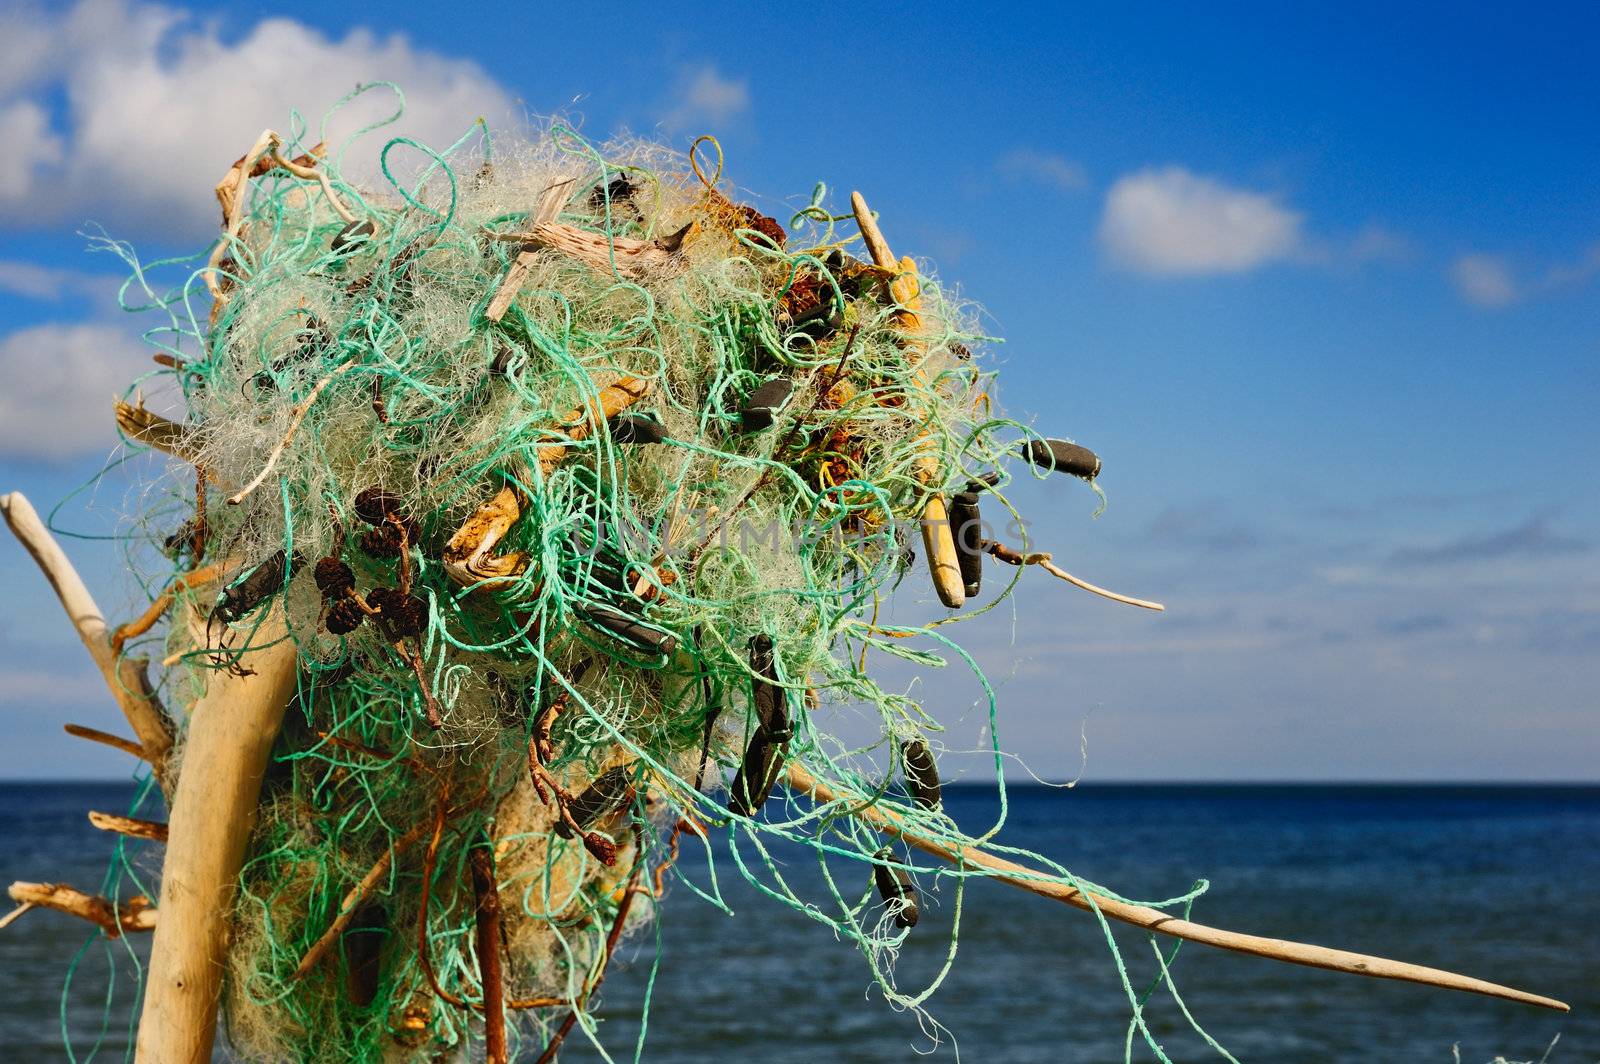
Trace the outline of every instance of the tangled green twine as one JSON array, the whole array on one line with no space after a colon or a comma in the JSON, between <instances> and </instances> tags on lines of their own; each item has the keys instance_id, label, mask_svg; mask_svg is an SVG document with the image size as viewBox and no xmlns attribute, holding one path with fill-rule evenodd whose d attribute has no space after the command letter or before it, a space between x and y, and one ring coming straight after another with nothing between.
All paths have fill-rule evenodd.
<instances>
[{"instance_id":1,"label":"tangled green twine","mask_svg":"<svg viewBox=\"0 0 1600 1064\"><path fill-rule=\"evenodd\" d=\"M443 152L400 137L383 145L376 191L342 175L362 130L318 161L341 202L373 231L336 248L348 227L315 183L275 169L252 181L241 234L224 248L224 300L212 318L203 266L161 292L139 260L112 242L135 270L122 302L167 315L146 339L177 363L159 374L182 394L193 457L209 478L203 556L187 529L146 570L151 595L202 562L228 568L228 586L181 593L171 617L196 616L240 653L273 602L285 612L302 667L299 689L276 747L240 889L225 1012L234 1045L249 1058L318 1061L426 1060L472 1040L482 993L467 855L491 839L507 921L506 980L511 997L558 997L569 1006L516 1012L513 1046L542 1047L569 1010L602 1055L590 998L633 861L725 909L710 849L705 888L672 865L664 832L684 818L722 830L740 877L858 946L890 1003L921 1012L956 960L966 879L993 873L892 856L924 889L950 883L955 897L944 965L920 990L898 987L893 960L903 937L867 884L883 838L851 813L851 802L879 803L925 838L1023 856L1066 885L1118 898L1036 854L994 843L1006 817L996 696L974 661L943 629L1003 602L1021 572L985 607L916 628L879 623L878 608L911 569L916 525L927 496L1012 464L1027 427L992 413L993 377L969 351L983 342L970 313L929 278L920 278L920 341L909 351L882 277L852 261L820 184L780 248L755 218L687 174L680 157L645 142L595 146L559 124L538 139L495 146L481 123ZM1001 816L977 838L902 793L898 743L942 730L918 701L879 686L867 664L881 652L929 669L963 664L983 689ZM731 814L724 789L755 729L750 640L773 640L775 678L795 726L784 755L850 799L805 806L775 799L752 818ZM405 559L422 622L404 639L378 619L340 635L328 631L330 608L302 574L322 557L348 564L359 592L403 582L399 560L367 548L357 495L375 487L391 493L411 530ZM553 829L553 805L533 797L528 757L542 716L556 706L547 771L576 792L610 768L625 768L633 797L603 831L624 857L615 870ZM572 178L559 223L604 240L601 262L540 250L503 319L490 320L488 304L527 244L495 237L522 232L544 187ZM441 561L446 543L493 493L510 484L521 511L494 553L523 559L508 575L463 586ZM177 619L149 639L180 661L162 684L170 705L192 696L205 672L241 660L200 647ZM631 445L591 415L611 380L649 381L649 395L627 411L659 422L665 441ZM1137 990L1104 916L1096 913L1132 1009L1128 1033L1166 1060L1143 1016L1152 994L1166 986L1191 1024L1159 948L1155 981ZM159 545L196 506L187 465L141 515L143 541ZM388 863L336 948L301 978L294 973L361 877ZM771 847L778 839L812 848L827 896L809 900L787 882ZM795 387L770 429L746 431L740 408L757 386L779 376ZM274 555L287 561L282 576L230 623L214 609ZM822 705L875 716L878 739L854 748L818 724ZM628 242L656 242L694 223L668 268L632 270ZM793 326L807 298L836 307L841 322L819 337ZM267 483L232 506L222 500L272 462ZM624 638L595 620L598 610L622 614L638 627ZM1186 910L1205 884L1179 897L1144 904ZM650 893L634 909L636 924L657 913ZM425 719L430 697L444 718L437 731Z\"/></svg>"}]
</instances>

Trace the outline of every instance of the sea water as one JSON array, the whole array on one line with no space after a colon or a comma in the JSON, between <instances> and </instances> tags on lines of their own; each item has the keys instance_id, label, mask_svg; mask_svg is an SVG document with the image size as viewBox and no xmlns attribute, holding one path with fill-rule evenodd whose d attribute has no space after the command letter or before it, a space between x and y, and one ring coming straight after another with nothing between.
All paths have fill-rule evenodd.
<instances>
[{"instance_id":1,"label":"sea water","mask_svg":"<svg viewBox=\"0 0 1600 1064\"><path fill-rule=\"evenodd\" d=\"M1294 967L1186 944L1171 969L1184 1003L1206 1031L1243 1062L1380 1061L1485 1064L1495 1058L1593 1064L1600 1054L1600 787L1083 784L1074 790L1012 786L1001 840L1049 855L1081 876L1139 900L1171 897L1210 880L1192 918L1217 926L1356 950L1454 970L1568 1000L1568 1016L1471 995ZM680 883L669 888L661 921L621 949L602 990L598 1036L616 1060L631 1060L650 988L644 1059L660 1064L713 1061L812 1062L1105 1062L1121 1060L1131 1008L1103 932L1090 915L991 881L970 884L960 906L960 946L950 973L922 1016L888 1006L857 950L802 913L776 905L742 881L720 845L716 872L732 917L708 905ZM34 911L0 933L0 1061L68 1060L61 1032L70 1034L78 1060L121 1061L130 1036L132 957L122 953L113 984L103 942L92 943L81 922ZM85 809L124 810L133 791L116 784L0 784L0 877L99 886L113 842L86 822ZM953 888L924 893L922 919L905 942L895 970L901 990L917 990L942 968L956 908ZM1222 1060L1194 1033L1168 991L1151 997L1145 1020L1175 1061ZM999 815L995 790L946 787L946 809L962 825L987 826ZM1147 936L1118 929L1132 984L1142 992L1157 969ZM811 884L815 862L804 849L775 850L784 877ZM681 866L702 887L708 881L702 844L686 837ZM560 1059L573 1062L602 1059L575 1029ZM80 954L63 1011L62 979ZM1136 1037L1134 1060L1155 1059ZM149 854L135 859L137 869L153 873Z\"/></svg>"}]
</instances>

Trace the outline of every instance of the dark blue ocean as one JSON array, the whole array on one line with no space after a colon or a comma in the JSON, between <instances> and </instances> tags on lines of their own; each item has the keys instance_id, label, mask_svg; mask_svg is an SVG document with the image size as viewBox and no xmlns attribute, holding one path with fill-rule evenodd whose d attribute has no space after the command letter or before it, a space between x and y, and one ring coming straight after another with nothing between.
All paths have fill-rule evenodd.
<instances>
[{"instance_id":1,"label":"dark blue ocean","mask_svg":"<svg viewBox=\"0 0 1600 1064\"><path fill-rule=\"evenodd\" d=\"M1004 840L1054 856L1083 876L1138 898L1172 897L1203 876L1212 886L1192 914L1200 922L1414 960L1537 991L1572 1003L1570 1016L1462 994L1291 967L1186 945L1173 966L1178 988L1194 1017L1241 1061L1435 1062L1539 1061L1563 1064L1600 1062L1600 788L1475 786L1085 786L1072 790L1014 787ZM874 1062L909 1061L1090 1062L1121 1061L1129 1009L1101 932L1088 915L996 883L978 883L967 892L955 968L929 1008L945 1032L935 1044L911 1014L892 1011L871 988L864 959L820 925L763 899L725 866L720 881L737 915L723 916L680 885L668 897L660 927L662 959L649 1012L647 1061ZM99 1037L98 1061L121 1061L128 1041L129 979L108 985L102 944L86 949L62 1015L62 979L87 938L83 926L57 914L33 912L0 933L0 1061L64 1061L63 1025L83 1061ZM131 790L107 784L0 784L0 876L98 886L112 844L83 819L86 808L123 809ZM601 1037L616 1059L631 1060L656 939L649 931L629 944L604 986ZM900 984L913 987L943 962L952 898L926 897L924 915L900 958ZM1193 1034L1169 995L1155 996L1147 1019L1173 1061L1221 1059ZM995 817L995 792L947 788L946 809L963 824L987 824ZM1154 955L1140 934L1118 933L1137 980L1150 978ZM575 1032L562 1061L601 1060ZM107 1002L118 1023L101 1035ZM807 858L792 852L797 876Z\"/></svg>"}]
</instances>

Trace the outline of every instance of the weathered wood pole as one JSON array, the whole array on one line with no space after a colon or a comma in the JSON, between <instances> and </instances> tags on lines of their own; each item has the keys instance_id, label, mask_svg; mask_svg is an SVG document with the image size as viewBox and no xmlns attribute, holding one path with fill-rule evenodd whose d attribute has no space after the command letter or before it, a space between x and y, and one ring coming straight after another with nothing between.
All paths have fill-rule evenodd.
<instances>
[{"instance_id":1,"label":"weathered wood pole","mask_svg":"<svg viewBox=\"0 0 1600 1064\"><path fill-rule=\"evenodd\" d=\"M297 649L287 634L280 607L274 606L238 663L251 674L216 669L191 714L169 824L169 834L158 905L160 917L155 931L136 1048L136 1064L210 1064L237 884L247 843L255 824L263 775L297 677Z\"/></svg>"}]
</instances>

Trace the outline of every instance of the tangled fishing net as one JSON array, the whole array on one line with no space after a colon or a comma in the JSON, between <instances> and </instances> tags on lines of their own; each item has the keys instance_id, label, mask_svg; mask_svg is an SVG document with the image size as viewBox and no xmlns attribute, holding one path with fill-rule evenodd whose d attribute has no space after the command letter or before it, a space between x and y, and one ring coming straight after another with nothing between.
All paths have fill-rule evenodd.
<instances>
[{"instance_id":1,"label":"tangled fishing net","mask_svg":"<svg viewBox=\"0 0 1600 1064\"><path fill-rule=\"evenodd\" d=\"M1014 564L1039 560L978 536L977 500L999 509L1020 461L1094 478L1093 456L998 416L974 313L918 266L829 208L821 185L809 205L782 223L726 195L714 142L687 154L637 140L596 146L558 124L530 138L492 138L480 124L442 152L402 138L381 144L381 180L361 186L341 174L371 137L327 147L266 135L219 186L225 232L210 260L168 293L135 274L171 323L149 335L187 410L171 422L130 401L118 409L124 436L184 460L142 516L166 566L148 579L166 619L128 642L167 662L165 702L181 707L210 670L240 668L234 653L272 636L264 618L277 610L298 653L299 687L277 739L238 893L224 1003L229 1038L246 1060L431 1061L462 1052L508 1012L512 1052L555 1046L574 1027L599 1045L595 991L620 937L654 917L669 886L682 880L673 864L682 847L723 832L739 874L857 946L889 1001L919 1010L937 985L905 989L894 980L894 950L916 922L918 892L952 891L984 869L939 863L887 839L861 809L881 809L909 832L956 847L975 844L942 810L934 761L941 724L915 700L874 680L874 657L977 668L938 628L883 623L879 607L911 570L930 565L946 604L979 594L985 551ZM798 897L769 853L777 839L815 848L828 896ZM824 727L832 708L868 713L877 738L854 746ZM1008 569L986 609L1006 596L1022 567ZM1060 883L1080 885L1063 867L1038 859ZM1125 979L1137 1029L1144 996Z\"/></svg>"}]
</instances>

